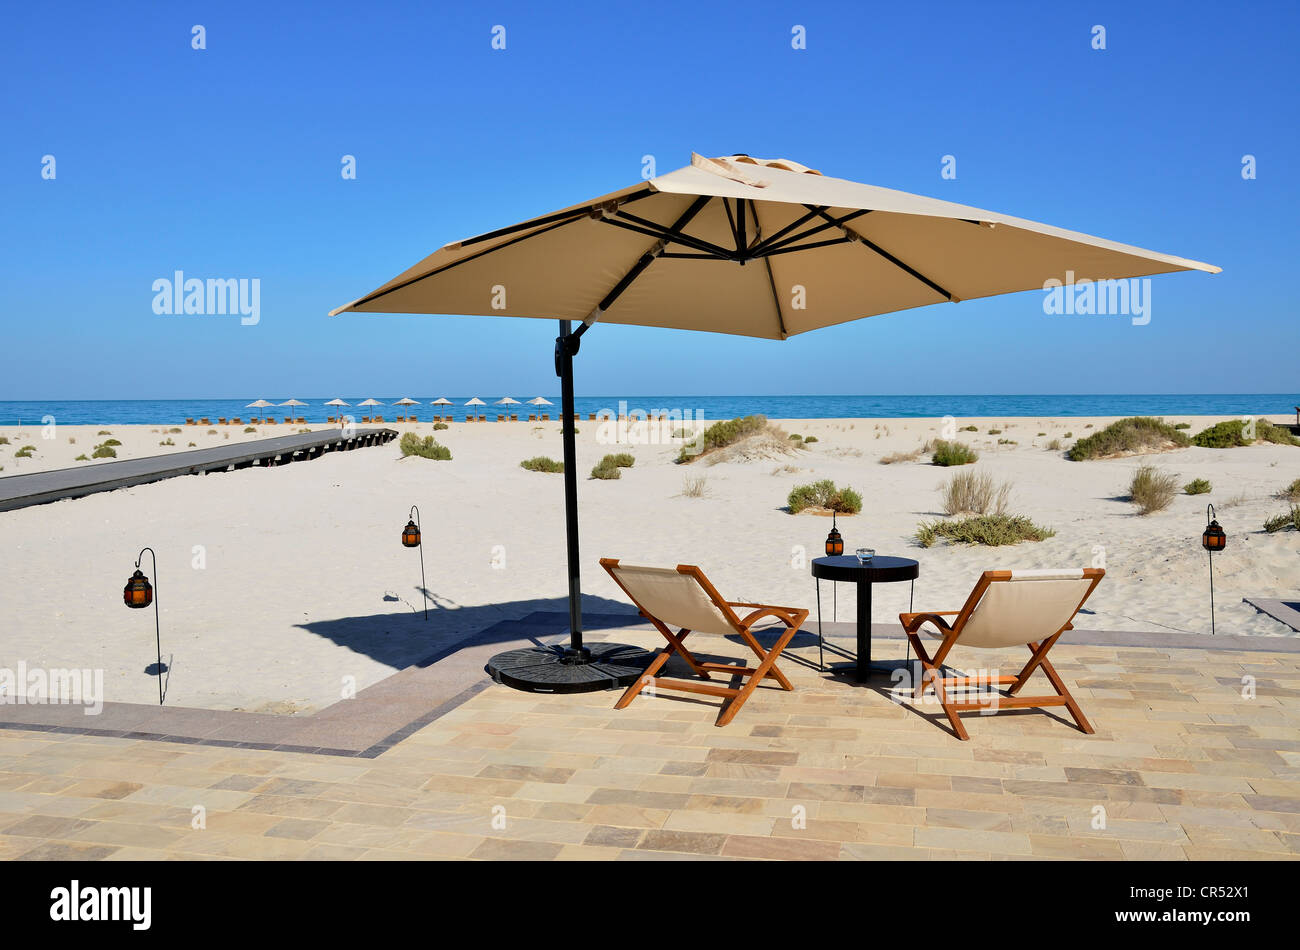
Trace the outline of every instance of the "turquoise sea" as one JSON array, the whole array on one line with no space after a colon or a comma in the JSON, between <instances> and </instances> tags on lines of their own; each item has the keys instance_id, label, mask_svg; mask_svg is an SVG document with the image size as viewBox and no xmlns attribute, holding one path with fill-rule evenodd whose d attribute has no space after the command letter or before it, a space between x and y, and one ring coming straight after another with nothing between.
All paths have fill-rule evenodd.
<instances>
[{"instance_id":1,"label":"turquoise sea","mask_svg":"<svg viewBox=\"0 0 1300 950\"><path fill-rule=\"evenodd\" d=\"M1300 394L1258 394L842 395L666 396L579 396L575 409L584 415L606 409L616 412L678 412L691 418L723 419L758 413L776 419L954 417L1017 417L1172 415L1263 415L1278 421L1294 418ZM262 411L245 408L255 397L243 399L105 400L83 401L0 401L0 425L40 424L47 414L60 424L176 424L187 418L258 417ZM361 409L355 405L367 396L344 397L354 408L340 409L323 405L334 396L298 397L307 407L273 409L276 418L303 417L311 423L322 423L341 412L356 416L381 414L391 421L394 416L415 414L423 421L449 413L459 420L467 414L463 404L473 397L445 395L455 404L449 407L429 405L439 395L418 397L422 405L407 408L390 405ZM546 407L493 405L502 394L479 394L487 404L477 411L492 418L505 411L526 416L532 412L557 414L559 394L541 394L557 405ZM523 403L538 393L509 394ZM387 404L401 396L374 397Z\"/></svg>"}]
</instances>

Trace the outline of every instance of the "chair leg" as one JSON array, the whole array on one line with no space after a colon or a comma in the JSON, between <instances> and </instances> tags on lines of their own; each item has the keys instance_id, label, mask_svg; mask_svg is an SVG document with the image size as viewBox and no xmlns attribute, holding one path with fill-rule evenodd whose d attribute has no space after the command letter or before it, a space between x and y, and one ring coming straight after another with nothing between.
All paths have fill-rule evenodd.
<instances>
[{"instance_id":1,"label":"chair leg","mask_svg":"<svg viewBox=\"0 0 1300 950\"><path fill-rule=\"evenodd\" d=\"M643 690L646 685L653 682L656 675L669 659L673 651L672 647L668 647L661 650L647 668L643 675L630 684L615 705L614 709L624 709Z\"/></svg>"},{"instance_id":2,"label":"chair leg","mask_svg":"<svg viewBox=\"0 0 1300 950\"><path fill-rule=\"evenodd\" d=\"M750 631L746 630L742 632L742 637L756 654L761 661L766 658L767 654ZM785 691L793 691L793 686L780 669L773 665L765 675L775 678ZM753 678L759 678L756 673ZM798 628L794 628L796 632Z\"/></svg>"},{"instance_id":3,"label":"chair leg","mask_svg":"<svg viewBox=\"0 0 1300 950\"><path fill-rule=\"evenodd\" d=\"M776 660L797 632L798 628L788 628L770 651L768 651L753 674L746 678L747 680L736 696L727 701L720 712L715 724L719 726L727 725L756 688L758 684L774 666Z\"/></svg>"},{"instance_id":4,"label":"chair leg","mask_svg":"<svg viewBox=\"0 0 1300 950\"><path fill-rule=\"evenodd\" d=\"M1051 664L1045 657L1041 657L1039 663L1057 693L1065 699L1065 705L1075 720L1079 728L1086 734L1095 734L1095 730L1083 713L1081 708Z\"/></svg>"}]
</instances>

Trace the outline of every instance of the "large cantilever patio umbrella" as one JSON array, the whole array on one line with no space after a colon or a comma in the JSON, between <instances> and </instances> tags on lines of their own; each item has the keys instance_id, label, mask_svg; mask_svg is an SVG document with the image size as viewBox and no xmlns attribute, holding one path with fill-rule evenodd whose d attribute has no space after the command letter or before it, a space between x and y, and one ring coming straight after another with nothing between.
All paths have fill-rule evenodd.
<instances>
[{"instance_id":1,"label":"large cantilever patio umbrella","mask_svg":"<svg viewBox=\"0 0 1300 950\"><path fill-rule=\"evenodd\" d=\"M582 336L597 321L717 332L779 340L818 328L890 312L1083 281L1128 278L1186 270L1219 271L1213 266L980 209L827 176L794 162L758 160L740 154L712 160L693 154L691 165L559 211L445 246L374 291L333 312L480 314L559 319L554 355L565 417L574 413L572 364ZM564 449L570 633L568 649L537 648L500 654L488 664L495 678L520 688L559 692L603 688L635 680L642 660L632 648L606 644L582 645L575 444L572 427L564 427ZM505 308L491 288L503 284L508 292Z\"/></svg>"}]
</instances>

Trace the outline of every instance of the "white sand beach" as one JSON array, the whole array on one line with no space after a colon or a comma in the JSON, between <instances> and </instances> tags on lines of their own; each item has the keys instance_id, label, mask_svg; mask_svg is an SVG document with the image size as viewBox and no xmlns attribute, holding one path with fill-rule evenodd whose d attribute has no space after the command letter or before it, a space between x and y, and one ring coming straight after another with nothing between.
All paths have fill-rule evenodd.
<instances>
[{"instance_id":1,"label":"white sand beach","mask_svg":"<svg viewBox=\"0 0 1300 950\"><path fill-rule=\"evenodd\" d=\"M171 662L168 705L305 713L335 702L352 681L358 690L490 624L540 610L563 611L565 590L562 476L522 470L519 461L538 455L561 458L560 425L549 423L456 423L436 436L454 453L451 462L402 457L396 443L285 466L182 478L0 514L6 568L0 575L0 600L7 606L0 667L103 668L108 701L155 702L153 611L126 610L120 593L142 545L156 549L158 594L164 660ZM1071 463L1048 442L1068 444L1114 420L1097 418L958 419L979 429L958 435L981 453L976 469L1013 483L1011 510L1057 532L1046 541L991 548L940 544L925 550L912 539L919 522L941 517L938 489L954 472L919 460L880 465L883 455L914 450L941 433L938 419L795 420L778 424L817 443L772 457L676 465L677 444L611 444L597 422L581 422L578 452L585 609L600 613L631 608L596 563L604 555L635 562L700 564L728 598L816 606L806 559L820 555L830 519L784 511L790 488L827 477L862 492L864 511L838 520L848 552L861 545L920 560L916 609L957 609L982 569L1088 565L1103 554L1108 573L1077 625L1106 630L1210 632L1207 557L1199 542L1207 502L1214 502L1229 543L1214 562L1218 633L1290 637L1291 629L1241 602L1244 596L1300 597L1300 533L1263 533L1263 520L1287 509L1274 494L1300 475L1300 448L1262 444L1226 450L1191 448L1133 458ZM241 426L62 426L47 440L39 427L0 427L0 477L73 465L111 434L123 459L298 431L284 424L246 434ZM1177 495L1168 509L1142 517L1124 496L1133 470L1143 462L1214 485L1209 495ZM401 547L398 536L413 503L422 513L431 620L422 620L418 553ZM909 606L906 584L876 587L874 620L887 622ZM624 451L637 458L618 480L591 480L586 474L605 453ZM1165 417L1198 431L1222 417ZM852 619L852 592L840 588L839 620ZM703 497L683 495L686 478L705 478ZM393 427L432 435L429 422ZM32 459L13 457L25 444L36 447Z\"/></svg>"}]
</instances>

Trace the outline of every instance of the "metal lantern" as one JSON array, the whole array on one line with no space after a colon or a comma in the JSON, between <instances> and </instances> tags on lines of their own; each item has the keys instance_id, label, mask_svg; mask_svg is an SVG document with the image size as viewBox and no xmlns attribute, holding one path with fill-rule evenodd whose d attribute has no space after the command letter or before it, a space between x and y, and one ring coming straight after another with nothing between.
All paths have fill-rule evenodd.
<instances>
[{"instance_id":1,"label":"metal lantern","mask_svg":"<svg viewBox=\"0 0 1300 950\"><path fill-rule=\"evenodd\" d=\"M839 556L843 554L844 550L844 544L843 539L836 525L836 517L833 512L833 525L831 530L826 539L825 546L825 552L827 556Z\"/></svg>"},{"instance_id":2,"label":"metal lantern","mask_svg":"<svg viewBox=\"0 0 1300 950\"><path fill-rule=\"evenodd\" d=\"M160 706L164 701L163 677L164 667L161 657L160 636L160 622L158 608L153 589L148 578L140 569L144 553L148 550L152 558L154 576L157 577L156 555L152 548L144 547L135 561L135 570L124 587L123 595L126 606L130 608L144 608L152 604L155 608L155 624L159 697Z\"/></svg>"},{"instance_id":3,"label":"metal lantern","mask_svg":"<svg viewBox=\"0 0 1300 950\"><path fill-rule=\"evenodd\" d=\"M123 591L125 605L130 608L145 608L153 602L153 589L147 577L137 568L126 584Z\"/></svg>"},{"instance_id":4,"label":"metal lantern","mask_svg":"<svg viewBox=\"0 0 1300 950\"><path fill-rule=\"evenodd\" d=\"M1202 536L1202 545L1208 551L1212 636L1215 632L1213 576L1213 552L1222 551L1226 545L1226 534L1217 521L1212 503L1207 508L1207 526Z\"/></svg>"},{"instance_id":5,"label":"metal lantern","mask_svg":"<svg viewBox=\"0 0 1300 950\"><path fill-rule=\"evenodd\" d=\"M421 589L425 621L428 617L427 603L428 599L427 585L425 581L425 572L423 558L423 551L421 543L420 518L417 506L412 506L407 525L402 529L401 539L404 546L410 548L419 548L421 572Z\"/></svg>"},{"instance_id":6,"label":"metal lantern","mask_svg":"<svg viewBox=\"0 0 1300 950\"><path fill-rule=\"evenodd\" d=\"M1212 514L1206 513L1210 520L1202 536L1202 544L1205 549L1210 552L1222 551L1226 545L1226 535L1219 523L1213 518ZM1210 512L1212 512L1212 506L1209 506Z\"/></svg>"}]
</instances>

